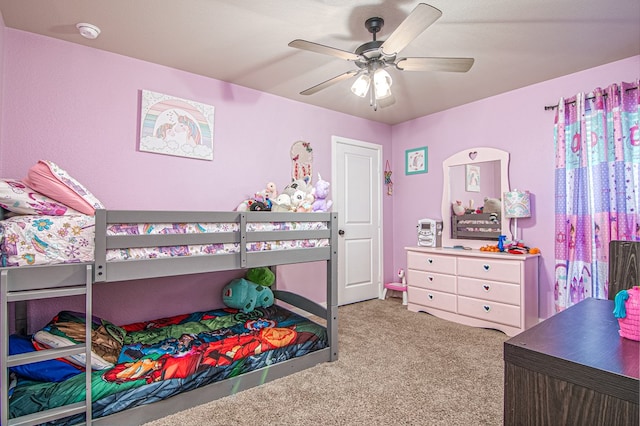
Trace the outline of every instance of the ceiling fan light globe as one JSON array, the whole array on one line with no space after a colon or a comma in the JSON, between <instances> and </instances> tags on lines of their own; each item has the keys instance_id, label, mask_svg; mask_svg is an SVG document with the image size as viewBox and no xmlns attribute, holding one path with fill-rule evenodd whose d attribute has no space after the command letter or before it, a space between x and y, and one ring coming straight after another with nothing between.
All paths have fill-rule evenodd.
<instances>
[{"instance_id":1,"label":"ceiling fan light globe","mask_svg":"<svg viewBox=\"0 0 640 426\"><path fill-rule=\"evenodd\" d=\"M391 96L391 91L392 79L388 72L384 69L380 69L375 72L374 77L374 85L375 95L376 99L383 99Z\"/></svg>"},{"instance_id":2,"label":"ceiling fan light globe","mask_svg":"<svg viewBox=\"0 0 640 426\"><path fill-rule=\"evenodd\" d=\"M356 80L351 87L351 91L356 95L360 97L364 97L368 93L371 81L371 80L368 74L361 74Z\"/></svg>"}]
</instances>

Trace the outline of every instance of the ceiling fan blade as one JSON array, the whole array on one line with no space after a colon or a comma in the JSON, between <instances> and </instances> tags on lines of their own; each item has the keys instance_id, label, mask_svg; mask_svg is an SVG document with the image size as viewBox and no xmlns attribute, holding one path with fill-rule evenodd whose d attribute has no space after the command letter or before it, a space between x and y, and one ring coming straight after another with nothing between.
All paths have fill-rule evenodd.
<instances>
[{"instance_id":1,"label":"ceiling fan blade","mask_svg":"<svg viewBox=\"0 0 640 426\"><path fill-rule=\"evenodd\" d=\"M312 87L300 92L301 95L311 95L332 85L347 79L357 74L358 72L357 70L353 70L344 73L332 78Z\"/></svg>"},{"instance_id":2,"label":"ceiling fan blade","mask_svg":"<svg viewBox=\"0 0 640 426\"><path fill-rule=\"evenodd\" d=\"M442 16L442 11L424 3L419 3L407 17L392 33L381 46L382 52L388 55L396 54L406 47L412 41L438 19Z\"/></svg>"},{"instance_id":3,"label":"ceiling fan blade","mask_svg":"<svg viewBox=\"0 0 640 426\"><path fill-rule=\"evenodd\" d=\"M402 58L396 62L396 66L399 70L408 71L436 71L459 72L468 72L474 63L474 58L454 58L432 57L414 57L412 58Z\"/></svg>"},{"instance_id":4,"label":"ceiling fan blade","mask_svg":"<svg viewBox=\"0 0 640 426\"><path fill-rule=\"evenodd\" d=\"M317 53L319 53L336 57L346 60L357 61L355 60L361 59L361 56L348 51L342 50L312 42L304 40L296 39L289 43L288 46Z\"/></svg>"}]
</instances>

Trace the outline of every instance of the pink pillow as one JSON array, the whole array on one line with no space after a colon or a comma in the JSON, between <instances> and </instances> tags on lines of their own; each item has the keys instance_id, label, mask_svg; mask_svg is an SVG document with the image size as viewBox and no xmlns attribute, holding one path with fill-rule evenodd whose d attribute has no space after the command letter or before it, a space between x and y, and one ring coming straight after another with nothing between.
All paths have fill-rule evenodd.
<instances>
[{"instance_id":1,"label":"pink pillow","mask_svg":"<svg viewBox=\"0 0 640 426\"><path fill-rule=\"evenodd\" d=\"M72 177L64 170L54 163L46 160L41 160L36 164L30 168L27 177L22 181L35 190L82 213L89 215L95 215L95 209L104 209L103 204L89 191L81 184Z\"/></svg>"},{"instance_id":2,"label":"pink pillow","mask_svg":"<svg viewBox=\"0 0 640 426\"><path fill-rule=\"evenodd\" d=\"M37 192L17 179L0 179L0 207L15 213L23 214L59 216L66 215L78 215L80 213L59 202Z\"/></svg>"}]
</instances>

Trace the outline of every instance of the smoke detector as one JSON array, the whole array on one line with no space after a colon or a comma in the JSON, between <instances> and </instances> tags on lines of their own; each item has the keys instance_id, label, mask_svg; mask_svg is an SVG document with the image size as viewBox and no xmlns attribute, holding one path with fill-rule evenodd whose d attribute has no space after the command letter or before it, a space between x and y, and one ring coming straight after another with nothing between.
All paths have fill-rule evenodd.
<instances>
[{"instance_id":1,"label":"smoke detector","mask_svg":"<svg viewBox=\"0 0 640 426\"><path fill-rule=\"evenodd\" d=\"M100 29L96 26L88 23L78 23L76 26L81 36L88 39L96 39L100 33Z\"/></svg>"}]
</instances>

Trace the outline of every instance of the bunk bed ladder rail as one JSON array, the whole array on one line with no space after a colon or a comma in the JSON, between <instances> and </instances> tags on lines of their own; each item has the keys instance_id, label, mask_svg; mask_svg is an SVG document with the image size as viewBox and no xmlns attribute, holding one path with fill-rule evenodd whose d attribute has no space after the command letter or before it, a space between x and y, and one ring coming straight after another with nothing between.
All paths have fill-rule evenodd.
<instances>
[{"instance_id":1,"label":"bunk bed ladder rail","mask_svg":"<svg viewBox=\"0 0 640 426\"><path fill-rule=\"evenodd\" d=\"M92 424L92 400L91 367L85 375L85 401L71 404L9 420L9 400L8 395L9 367L74 355L84 352L87 366L91 366L91 344L81 344L69 347L39 351L17 355L8 356L9 330L9 303L14 302L85 294L85 342L91 342L92 332L91 324L92 318L92 298L93 264L80 264L78 265L61 265L48 269L33 266L26 272L43 271L40 280L31 280L23 268L0 268L0 316L1 322L0 357L1 361L0 382L3 386L0 390L0 424L10 426L33 425L84 413L86 424ZM38 282L43 288L35 288L34 282ZM45 282L58 283L48 287ZM81 272L84 272L84 277L80 280ZM52 270L54 276L50 276Z\"/></svg>"},{"instance_id":2,"label":"bunk bed ladder rail","mask_svg":"<svg viewBox=\"0 0 640 426\"><path fill-rule=\"evenodd\" d=\"M239 217L240 224L240 266L243 268L247 268L247 246L246 248L247 240L247 213L241 213Z\"/></svg>"},{"instance_id":3,"label":"bunk bed ladder rail","mask_svg":"<svg viewBox=\"0 0 640 426\"><path fill-rule=\"evenodd\" d=\"M337 213L332 213L330 222L331 240L331 252L329 261L327 263L327 331L329 335L329 340L331 347L331 361L336 361L338 357L338 267L339 225Z\"/></svg>"}]
</instances>

